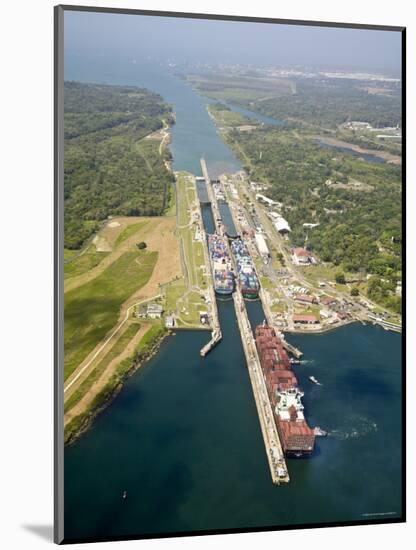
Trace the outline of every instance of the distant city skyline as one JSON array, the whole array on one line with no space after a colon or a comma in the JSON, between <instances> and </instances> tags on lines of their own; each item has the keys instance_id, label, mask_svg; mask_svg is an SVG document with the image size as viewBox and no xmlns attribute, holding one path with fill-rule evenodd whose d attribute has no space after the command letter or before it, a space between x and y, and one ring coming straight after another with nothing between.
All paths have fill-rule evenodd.
<instances>
[{"instance_id":1,"label":"distant city skyline","mask_svg":"<svg viewBox=\"0 0 416 550\"><path fill-rule=\"evenodd\" d=\"M74 12L65 12L65 51L67 55L112 56L141 60L169 61L179 64L234 64L260 66L304 66L328 68L343 68L399 75L401 70L401 32L390 31L245 22L239 21L201 20L196 19L104 13Z\"/></svg>"}]
</instances>

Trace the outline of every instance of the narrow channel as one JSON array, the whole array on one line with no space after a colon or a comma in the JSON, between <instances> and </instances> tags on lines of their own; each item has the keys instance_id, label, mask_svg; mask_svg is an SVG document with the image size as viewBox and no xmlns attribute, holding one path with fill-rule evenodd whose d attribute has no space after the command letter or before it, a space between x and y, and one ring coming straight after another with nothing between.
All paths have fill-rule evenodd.
<instances>
[{"instance_id":1,"label":"narrow channel","mask_svg":"<svg viewBox=\"0 0 416 550\"><path fill-rule=\"evenodd\" d=\"M256 325L260 324L264 321L265 317L264 311L260 299L246 301L246 307L250 323L253 330L254 331ZM222 200L218 202L223 222L227 229L227 233L233 236L237 234L235 226L233 222L232 215L228 203ZM201 204L202 215L204 226L206 233L215 233L215 226L212 211L210 206L206 204ZM203 203L208 201L208 194L206 188L207 183L203 180L197 180L197 189L199 200ZM224 300L219 300L217 297L217 303L219 307Z\"/></svg>"}]
</instances>

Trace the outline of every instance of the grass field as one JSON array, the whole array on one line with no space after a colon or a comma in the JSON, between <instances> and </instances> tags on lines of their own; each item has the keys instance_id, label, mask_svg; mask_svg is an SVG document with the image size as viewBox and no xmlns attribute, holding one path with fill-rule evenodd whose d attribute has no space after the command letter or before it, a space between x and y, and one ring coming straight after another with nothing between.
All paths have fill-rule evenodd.
<instances>
[{"instance_id":1,"label":"grass field","mask_svg":"<svg viewBox=\"0 0 416 550\"><path fill-rule=\"evenodd\" d=\"M297 305L296 304L295 309L296 314L307 315L315 315L319 320L320 318L320 307L317 305L313 305L306 307L306 308L302 306Z\"/></svg>"},{"instance_id":2,"label":"grass field","mask_svg":"<svg viewBox=\"0 0 416 550\"><path fill-rule=\"evenodd\" d=\"M166 217L175 216L176 214L176 194L173 185L169 188L169 200L167 208L165 214Z\"/></svg>"},{"instance_id":3,"label":"grass field","mask_svg":"<svg viewBox=\"0 0 416 550\"><path fill-rule=\"evenodd\" d=\"M177 179L178 221L179 225L178 232L182 242L184 259L187 269L187 273L189 280L189 286L196 286L205 289L207 285L206 277L201 269L205 262L203 246L201 242L194 240L195 227L189 226L191 219L191 208L197 199L196 190L193 181L190 181L185 174L179 174Z\"/></svg>"},{"instance_id":4,"label":"grass field","mask_svg":"<svg viewBox=\"0 0 416 550\"><path fill-rule=\"evenodd\" d=\"M182 173L178 175L176 182L177 198L178 220L178 225L182 227L186 225L190 222L190 217L187 188L190 184L188 179L186 175Z\"/></svg>"},{"instance_id":5,"label":"grass field","mask_svg":"<svg viewBox=\"0 0 416 550\"><path fill-rule=\"evenodd\" d=\"M195 242L191 231L188 229L186 230L181 230L181 234L184 250L185 260L188 269L189 281L190 286L198 286L201 288L206 288L206 277L201 270L201 266L205 263L203 247L202 242Z\"/></svg>"},{"instance_id":6,"label":"grass field","mask_svg":"<svg viewBox=\"0 0 416 550\"><path fill-rule=\"evenodd\" d=\"M88 376L70 396L65 402L64 407L64 413L68 412L84 395L99 378L113 359L120 355L126 346L140 329L141 325L137 321L130 323L110 350L102 359L98 361L92 372Z\"/></svg>"},{"instance_id":7,"label":"grass field","mask_svg":"<svg viewBox=\"0 0 416 550\"><path fill-rule=\"evenodd\" d=\"M210 114L214 117L217 124L221 126L232 126L232 127L244 125L256 125L256 122L245 117L241 114L237 112L229 110L219 110L208 106L208 110Z\"/></svg>"},{"instance_id":8,"label":"grass field","mask_svg":"<svg viewBox=\"0 0 416 550\"><path fill-rule=\"evenodd\" d=\"M115 247L117 247L118 246L128 238L138 232L140 231L147 222L146 221L142 221L134 224L129 225L123 229L117 237L116 241L115 242Z\"/></svg>"},{"instance_id":9,"label":"grass field","mask_svg":"<svg viewBox=\"0 0 416 550\"><path fill-rule=\"evenodd\" d=\"M285 313L287 309L286 305L285 304L283 301L278 301L272 304L270 308L273 313Z\"/></svg>"},{"instance_id":10,"label":"grass field","mask_svg":"<svg viewBox=\"0 0 416 550\"><path fill-rule=\"evenodd\" d=\"M108 254L108 252L98 252L94 245L90 245L84 253L79 255L69 262L64 264L64 279L66 279L80 275L88 271L98 265Z\"/></svg>"},{"instance_id":11,"label":"grass field","mask_svg":"<svg viewBox=\"0 0 416 550\"><path fill-rule=\"evenodd\" d=\"M263 288L267 290L272 290L276 287L275 286L271 280L267 277L261 276L260 279L260 283Z\"/></svg>"},{"instance_id":12,"label":"grass field","mask_svg":"<svg viewBox=\"0 0 416 550\"><path fill-rule=\"evenodd\" d=\"M247 89L229 88L225 88L220 91L202 90L201 93L206 96L217 101L230 102L249 101L253 101L258 100L260 96L264 97L268 96L273 97L273 93L264 93L260 94L258 91L254 90Z\"/></svg>"},{"instance_id":13,"label":"grass field","mask_svg":"<svg viewBox=\"0 0 416 550\"><path fill-rule=\"evenodd\" d=\"M199 293L195 291L191 291L184 297L178 301L178 311L179 317L178 322L178 326L196 325L200 325L200 318L199 311L206 311L206 307L205 303L203 299Z\"/></svg>"},{"instance_id":14,"label":"grass field","mask_svg":"<svg viewBox=\"0 0 416 550\"><path fill-rule=\"evenodd\" d=\"M177 303L180 298L184 295L187 289L185 283L184 279L183 277L179 279L166 286L165 293L166 298L165 303L165 309L168 313L175 312L177 308Z\"/></svg>"},{"instance_id":15,"label":"grass field","mask_svg":"<svg viewBox=\"0 0 416 550\"><path fill-rule=\"evenodd\" d=\"M65 294L64 361L64 374L65 380L104 337L117 322L121 304L136 291L146 284L151 276L159 254L155 252L133 250L124 253L97 277L89 282Z\"/></svg>"},{"instance_id":16,"label":"grass field","mask_svg":"<svg viewBox=\"0 0 416 550\"><path fill-rule=\"evenodd\" d=\"M64 261L67 261L74 257L75 255L79 253L79 251L77 250L72 250L65 248L64 251Z\"/></svg>"},{"instance_id":17,"label":"grass field","mask_svg":"<svg viewBox=\"0 0 416 550\"><path fill-rule=\"evenodd\" d=\"M183 277L166 286L165 291L165 298L164 307L166 312L171 313L175 313L179 327L186 326L191 324L196 325L200 325L199 311L205 311L207 307L205 301L197 291L188 291Z\"/></svg>"}]
</instances>

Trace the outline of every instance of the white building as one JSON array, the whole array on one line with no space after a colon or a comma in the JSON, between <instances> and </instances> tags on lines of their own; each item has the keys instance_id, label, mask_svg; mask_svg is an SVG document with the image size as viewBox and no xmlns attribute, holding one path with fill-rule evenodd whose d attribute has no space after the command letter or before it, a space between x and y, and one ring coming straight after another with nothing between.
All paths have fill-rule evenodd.
<instances>
[{"instance_id":1,"label":"white building","mask_svg":"<svg viewBox=\"0 0 416 550\"><path fill-rule=\"evenodd\" d=\"M156 319L157 318L161 318L163 312L163 308L160 304L152 303L147 305L147 316L150 318Z\"/></svg>"},{"instance_id":2,"label":"white building","mask_svg":"<svg viewBox=\"0 0 416 550\"><path fill-rule=\"evenodd\" d=\"M303 223L303 227L305 228L309 228L311 229L316 227L320 225L319 223Z\"/></svg>"},{"instance_id":3,"label":"white building","mask_svg":"<svg viewBox=\"0 0 416 550\"><path fill-rule=\"evenodd\" d=\"M321 309L320 312L320 316L323 318L327 319L331 317L333 313L325 309Z\"/></svg>"},{"instance_id":4,"label":"white building","mask_svg":"<svg viewBox=\"0 0 416 550\"><path fill-rule=\"evenodd\" d=\"M166 328L174 328L175 326L175 319L173 315L170 315L166 317L166 319L165 324Z\"/></svg>"},{"instance_id":5,"label":"white building","mask_svg":"<svg viewBox=\"0 0 416 550\"><path fill-rule=\"evenodd\" d=\"M283 233L287 233L291 231L291 229L287 221L283 217L279 216L274 223L274 226L278 232Z\"/></svg>"},{"instance_id":6,"label":"white building","mask_svg":"<svg viewBox=\"0 0 416 550\"><path fill-rule=\"evenodd\" d=\"M275 205L277 206L281 206L281 203L278 202L273 200L266 196L259 193L256 193L256 200L260 200L266 203L271 206Z\"/></svg>"},{"instance_id":7,"label":"white building","mask_svg":"<svg viewBox=\"0 0 416 550\"><path fill-rule=\"evenodd\" d=\"M251 187L253 191L259 191L264 189L265 187L265 186L257 182L250 181L250 187Z\"/></svg>"},{"instance_id":8,"label":"white building","mask_svg":"<svg viewBox=\"0 0 416 550\"><path fill-rule=\"evenodd\" d=\"M260 254L263 258L269 258L270 256L270 252L267 245L266 241L262 233L255 233L255 239L258 250Z\"/></svg>"},{"instance_id":9,"label":"white building","mask_svg":"<svg viewBox=\"0 0 416 550\"><path fill-rule=\"evenodd\" d=\"M279 213L275 211L271 211L267 213L267 214L272 221L274 221L279 218L281 217Z\"/></svg>"}]
</instances>

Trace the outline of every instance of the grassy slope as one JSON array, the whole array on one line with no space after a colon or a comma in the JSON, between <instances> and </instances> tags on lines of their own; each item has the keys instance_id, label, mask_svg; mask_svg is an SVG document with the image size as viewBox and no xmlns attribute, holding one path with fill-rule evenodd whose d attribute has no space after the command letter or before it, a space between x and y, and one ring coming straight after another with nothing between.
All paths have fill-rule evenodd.
<instances>
[{"instance_id":1,"label":"grassy slope","mask_svg":"<svg viewBox=\"0 0 416 550\"><path fill-rule=\"evenodd\" d=\"M120 308L123 302L137 290L146 284L151 275L158 256L157 252L141 252L137 250L125 253L105 270L102 274L84 285L65 294L65 320L64 343L65 354L64 367L64 374L65 380L114 325L117 321Z\"/></svg>"},{"instance_id":2,"label":"grassy slope","mask_svg":"<svg viewBox=\"0 0 416 550\"><path fill-rule=\"evenodd\" d=\"M86 393L90 388L94 382L98 380L107 367L113 359L120 355L129 342L130 342L140 329L141 325L137 322L134 322L129 325L116 342L114 346L110 350L96 365L94 369L73 394L65 402L64 410L66 414Z\"/></svg>"},{"instance_id":3,"label":"grassy slope","mask_svg":"<svg viewBox=\"0 0 416 550\"><path fill-rule=\"evenodd\" d=\"M96 266L107 256L108 252L98 252L94 245L90 245L84 253L77 256L73 259L64 264L64 279L75 277L84 273L88 271Z\"/></svg>"},{"instance_id":4,"label":"grassy slope","mask_svg":"<svg viewBox=\"0 0 416 550\"><path fill-rule=\"evenodd\" d=\"M99 411L111 398L124 379L134 368L138 366L150 356L152 352L167 332L165 328L162 324L154 324L145 334L136 348L134 354L130 357L120 362L116 371L104 388L96 396L88 410L72 419L65 428L64 438L66 443L71 442L83 429L89 425L96 411Z\"/></svg>"},{"instance_id":5,"label":"grassy slope","mask_svg":"<svg viewBox=\"0 0 416 550\"><path fill-rule=\"evenodd\" d=\"M124 228L120 234L118 236L115 242L115 247L116 247L126 240L128 238L137 232L147 223L146 221L142 221L134 224L132 224Z\"/></svg>"}]
</instances>

